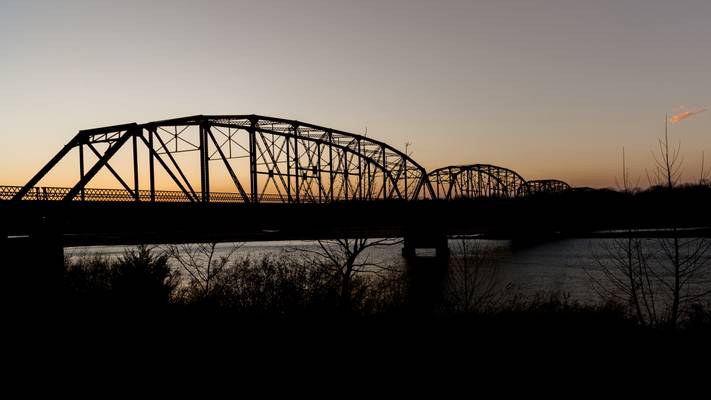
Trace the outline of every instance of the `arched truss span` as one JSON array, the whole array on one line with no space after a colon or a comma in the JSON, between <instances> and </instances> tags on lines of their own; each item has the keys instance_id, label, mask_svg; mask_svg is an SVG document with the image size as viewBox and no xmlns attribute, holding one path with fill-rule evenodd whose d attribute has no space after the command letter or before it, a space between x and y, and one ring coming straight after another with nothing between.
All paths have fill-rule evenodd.
<instances>
[{"instance_id":1,"label":"arched truss span","mask_svg":"<svg viewBox=\"0 0 711 400\"><path fill-rule=\"evenodd\" d=\"M512 170L497 166L486 164L472 164L474 165L450 166L438 169L429 173L429 179L435 194L436 198L448 200L459 198L469 198L492 197L506 198L517 197L525 194L526 182L519 174Z\"/></svg>"},{"instance_id":2,"label":"arched truss span","mask_svg":"<svg viewBox=\"0 0 711 400\"><path fill-rule=\"evenodd\" d=\"M564 181L553 179L548 179L544 180L532 180L526 182L527 190L530 194L541 193L555 193L567 191L571 189L570 185Z\"/></svg>"},{"instance_id":3,"label":"arched truss span","mask_svg":"<svg viewBox=\"0 0 711 400\"><path fill-rule=\"evenodd\" d=\"M229 115L207 116L201 115L139 124L135 123L81 131L34 177L15 195L13 199L31 198L40 189L36 184L72 151L79 149L79 180L71 189L56 191L57 200L90 200L137 201L244 202L323 203L341 200L414 199L435 197L425 169L402 152L382 142L363 136L292 120L256 115ZM92 179L101 171L111 173L122 189L101 193L89 188ZM126 150L133 155L133 169L125 177L110 165L117 152ZM156 174L158 170L178 191L172 192L157 190ZM227 182L231 190L210 191L215 182ZM143 152L146 162L140 162L137 154ZM88 166L85 153L95 162ZM139 179L148 170L147 178Z\"/></svg>"}]
</instances>

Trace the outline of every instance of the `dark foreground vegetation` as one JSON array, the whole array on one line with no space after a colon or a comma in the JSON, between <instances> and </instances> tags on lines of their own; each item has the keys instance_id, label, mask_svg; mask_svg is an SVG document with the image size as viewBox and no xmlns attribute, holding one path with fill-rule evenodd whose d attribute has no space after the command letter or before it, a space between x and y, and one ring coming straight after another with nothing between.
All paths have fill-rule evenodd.
<instances>
[{"instance_id":1,"label":"dark foreground vegetation","mask_svg":"<svg viewBox=\"0 0 711 400\"><path fill-rule=\"evenodd\" d=\"M685 239L677 229L660 243L667 251L652 260L643 252L644 244L625 228L636 223L620 220L621 235L605 255L616 261L603 267L604 274L593 281L603 295L597 304L582 304L571 300L566 293L541 293L527 297L508 287L494 284L482 266L487 256L478 249L465 249L446 266L414 266L405 270L377 266L373 270L343 248L311 254L293 252L249 258L236 252L218 256L213 245L148 247L140 246L115 259L89 254L65 259L64 270L48 274L44 264L32 260L42 258L42 248L35 254L13 251L19 258L5 265L6 326L15 338L56 348L103 349L121 347L168 351L173 355L182 352L220 354L226 347L243 351L301 351L300 358L321 351L354 358L363 347L379 349L381 356L396 348L400 353L420 354L423 348L437 354L457 355L467 348L470 356L479 357L479 352L534 351L542 354L561 349L586 347L590 352L614 349L619 355L635 351L647 353L661 342L673 344L674 352L695 353L698 343L708 343L711 336L711 308L706 300L683 291L688 282L708 282L708 254L708 240L697 242ZM605 210L626 215L628 207L606 207L605 199L629 198L634 209L636 199L663 196L668 190L656 188L646 192L622 194L608 191L572 192L565 196L599 196ZM650 297L658 287L670 287L671 298L680 299L670 314L661 308L662 299ZM676 191L689 201L709 197L707 188L681 187ZM665 274L658 274L656 264L663 263Z\"/></svg>"},{"instance_id":2,"label":"dark foreground vegetation","mask_svg":"<svg viewBox=\"0 0 711 400\"><path fill-rule=\"evenodd\" d=\"M711 335L711 314L707 306L693 306L675 327L651 326L640 321L628 304L608 300L592 305L573 302L565 293L542 293L527 297L509 288L493 285L481 261L485 259L477 249L451 259L445 277L435 268L400 270L382 268L370 273L339 268L342 259L332 252L333 259L291 252L254 258L240 257L239 253L217 256L212 245L157 248L139 246L115 260L96 255L67 258L61 289L14 299L7 303L16 315L5 319L9 338L22 363L34 360L85 360L82 368L125 362L140 369L158 365L161 371L207 364L218 369L239 365L255 372L292 374L315 362L316 370L332 373L364 368L372 374L391 374L414 368L423 373L464 373L472 368L511 368L513 362L535 369L548 360L557 361L557 368L611 361L611 357L639 361L662 357L695 356ZM416 285L441 279L442 284L423 288ZM137 366L137 360L150 360L150 364ZM473 363L462 370L462 363Z\"/></svg>"},{"instance_id":3,"label":"dark foreground vegetation","mask_svg":"<svg viewBox=\"0 0 711 400\"><path fill-rule=\"evenodd\" d=\"M267 255L257 258L214 255L214 246L207 245L193 254L180 253L180 249L156 250L141 246L114 260L93 254L67 261L63 287L57 298L58 312L70 318L107 321L114 319L154 323L186 318L224 325L251 326L257 321L264 323L327 323L390 324L426 323L443 328L450 326L475 328L481 332L516 331L523 329L532 332L564 331L585 334L592 332L620 332L711 331L711 310L702 303L694 304L675 327L647 325L624 303L611 300L593 304L583 304L573 301L564 293L541 293L531 296L525 296L509 288L497 288L475 262L471 265L452 264L442 284L425 290L441 291L441 296L430 294L427 301L413 296L422 296L423 289L413 288L412 272L384 269L369 273L354 273L344 276L343 271L313 258L298 254ZM174 257L182 257L182 268L169 267Z\"/></svg>"}]
</instances>

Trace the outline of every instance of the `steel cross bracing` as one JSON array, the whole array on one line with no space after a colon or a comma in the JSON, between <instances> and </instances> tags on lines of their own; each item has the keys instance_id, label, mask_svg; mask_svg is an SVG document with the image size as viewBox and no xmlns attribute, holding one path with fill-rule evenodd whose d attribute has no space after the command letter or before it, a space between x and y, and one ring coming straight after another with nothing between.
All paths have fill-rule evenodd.
<instances>
[{"instance_id":1,"label":"steel cross bracing","mask_svg":"<svg viewBox=\"0 0 711 400\"><path fill-rule=\"evenodd\" d=\"M359 135L291 120L254 115L201 116L196 116L139 124L134 123L80 131L67 145L22 188L6 187L0 189L0 199L11 195L14 200L38 200L133 201L244 202L323 203L341 200L410 200L435 198L425 169L402 152L382 142ZM78 153L78 181L70 188L50 188L37 184L71 152ZM101 172L110 174L122 189L94 189L87 186ZM110 164L121 151L130 153L132 170L121 173ZM210 189L219 173L231 183L232 190L214 192ZM156 175L159 170L178 191L157 190ZM184 154L197 154L197 162L184 160ZM139 153L146 154L148 165L140 161Z\"/></svg>"}]
</instances>

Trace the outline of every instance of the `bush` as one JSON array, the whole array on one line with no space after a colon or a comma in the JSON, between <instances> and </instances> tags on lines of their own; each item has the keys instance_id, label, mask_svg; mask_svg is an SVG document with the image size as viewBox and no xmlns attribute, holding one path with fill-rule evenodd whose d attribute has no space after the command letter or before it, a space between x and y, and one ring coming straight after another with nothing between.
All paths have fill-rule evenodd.
<instances>
[{"instance_id":1,"label":"bush","mask_svg":"<svg viewBox=\"0 0 711 400\"><path fill-rule=\"evenodd\" d=\"M166 305L170 302L172 293L179 284L179 275L170 268L167 262L167 255L156 255L146 246L142 245L133 250L127 250L123 255L111 268L111 287L113 296L122 303L138 306Z\"/></svg>"},{"instance_id":2,"label":"bush","mask_svg":"<svg viewBox=\"0 0 711 400\"><path fill-rule=\"evenodd\" d=\"M69 301L80 305L92 307L110 306L131 308L164 306L170 303L171 297L179 282L179 276L171 270L167 263L167 257L163 255L156 255L146 246L140 246L133 250L128 250L117 260L113 260L97 255L86 257L81 257L77 262L66 261L65 278L65 296Z\"/></svg>"},{"instance_id":3,"label":"bush","mask_svg":"<svg viewBox=\"0 0 711 400\"><path fill-rule=\"evenodd\" d=\"M182 304L199 306L205 308L229 310L233 312L254 315L272 315L295 316L307 314L333 314L343 312L341 298L341 281L334 275L333 271L307 258L300 258L285 254L279 255L266 255L256 259L248 257L235 260L214 276L211 291L206 297L199 286L188 284L179 291ZM351 290L352 296L350 313L365 315L389 310L401 303L404 298L405 289L399 274L379 274L375 276L362 274L353 278Z\"/></svg>"}]
</instances>

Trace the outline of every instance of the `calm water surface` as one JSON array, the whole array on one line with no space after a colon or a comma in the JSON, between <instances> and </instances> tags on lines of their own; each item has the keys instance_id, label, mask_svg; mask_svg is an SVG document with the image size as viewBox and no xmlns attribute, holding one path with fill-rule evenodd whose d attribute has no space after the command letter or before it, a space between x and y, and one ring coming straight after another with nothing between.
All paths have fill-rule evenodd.
<instances>
[{"instance_id":1,"label":"calm water surface","mask_svg":"<svg viewBox=\"0 0 711 400\"><path fill-rule=\"evenodd\" d=\"M474 251L484 255L487 268L495 268L499 288L509 287L526 294L555 291L569 294L571 299L583 302L596 302L600 299L592 286L590 276L600 276L600 262L609 261L609 254L604 250L614 239L568 239L549 242L522 249L512 248L510 240L451 239L449 245L453 258L462 257L463 242L470 252ZM288 241L284 242L254 242L241 244L235 257L259 258L267 254L301 257L305 253L298 250L319 250L318 243L311 241ZM402 244L368 249L363 256L368 257L370 262L388 266L405 268L405 261L401 254ZM80 257L84 255L99 254L108 257L120 257L129 246L93 246L95 247L66 248L64 253L71 257ZM222 243L217 246L216 254L226 255L235 244L231 243ZM653 249L659 246L651 239L648 245ZM155 246L159 252L165 246Z\"/></svg>"}]
</instances>

